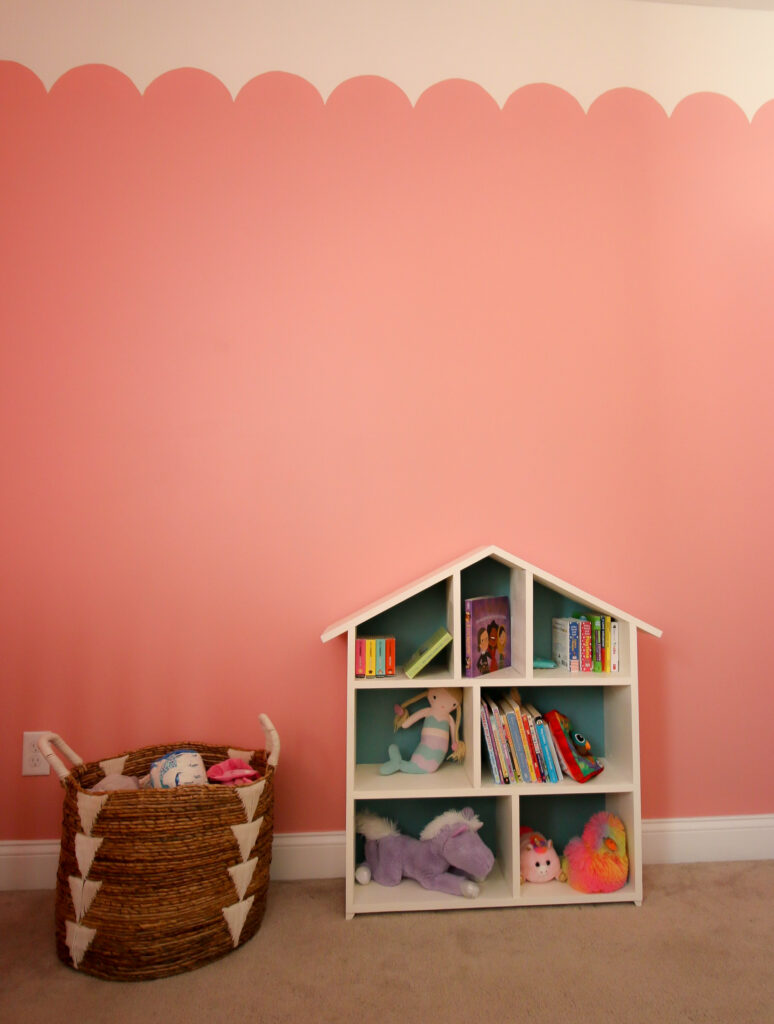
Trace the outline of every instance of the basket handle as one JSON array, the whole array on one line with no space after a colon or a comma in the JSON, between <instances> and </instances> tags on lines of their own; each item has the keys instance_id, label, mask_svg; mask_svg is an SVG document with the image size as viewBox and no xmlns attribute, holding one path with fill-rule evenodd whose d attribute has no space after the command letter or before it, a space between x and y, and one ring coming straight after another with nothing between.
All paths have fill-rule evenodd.
<instances>
[{"instance_id":1,"label":"basket handle","mask_svg":"<svg viewBox=\"0 0 774 1024\"><path fill-rule=\"evenodd\" d=\"M47 732L40 735L37 742L39 749L55 772L62 784L70 773L70 771L54 751L53 747L57 747L69 760L72 766L78 766L83 764L83 760L56 734L51 732Z\"/></svg>"},{"instance_id":2,"label":"basket handle","mask_svg":"<svg viewBox=\"0 0 774 1024\"><path fill-rule=\"evenodd\" d=\"M266 742L266 747L269 753L268 764L276 767L278 763L280 751L280 741L279 736L274 726L266 714L260 714L259 719L264 731Z\"/></svg>"}]
</instances>

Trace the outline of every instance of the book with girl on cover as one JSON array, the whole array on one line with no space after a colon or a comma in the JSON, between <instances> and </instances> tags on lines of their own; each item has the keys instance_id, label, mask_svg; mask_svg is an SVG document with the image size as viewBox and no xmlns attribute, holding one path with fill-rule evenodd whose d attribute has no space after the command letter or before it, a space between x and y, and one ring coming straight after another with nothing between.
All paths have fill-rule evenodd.
<instances>
[{"instance_id":1,"label":"book with girl on cover","mask_svg":"<svg viewBox=\"0 0 774 1024\"><path fill-rule=\"evenodd\" d=\"M465 677L477 677L511 665L511 630L509 597L482 596L466 599L464 606L465 648L464 673Z\"/></svg>"}]
</instances>

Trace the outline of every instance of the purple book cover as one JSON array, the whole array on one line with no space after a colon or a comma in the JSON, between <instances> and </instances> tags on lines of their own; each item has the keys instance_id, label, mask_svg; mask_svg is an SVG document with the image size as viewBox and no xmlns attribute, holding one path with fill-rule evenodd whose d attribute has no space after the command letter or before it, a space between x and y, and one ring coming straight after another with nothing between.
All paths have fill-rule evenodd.
<instances>
[{"instance_id":1,"label":"purple book cover","mask_svg":"<svg viewBox=\"0 0 774 1024\"><path fill-rule=\"evenodd\" d=\"M465 656L464 673L466 677L477 677L511 665L511 629L509 601L508 597L488 597L469 598L465 602Z\"/></svg>"}]
</instances>

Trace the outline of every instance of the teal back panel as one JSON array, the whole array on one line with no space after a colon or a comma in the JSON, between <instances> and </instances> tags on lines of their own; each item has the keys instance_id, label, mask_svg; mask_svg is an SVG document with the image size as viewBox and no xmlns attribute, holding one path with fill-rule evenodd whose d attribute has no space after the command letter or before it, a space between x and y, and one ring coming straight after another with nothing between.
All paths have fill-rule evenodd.
<instances>
[{"instance_id":1,"label":"teal back panel","mask_svg":"<svg viewBox=\"0 0 774 1024\"><path fill-rule=\"evenodd\" d=\"M510 596L510 570L508 566L492 558L485 558L461 571L461 595L463 603L466 599L481 596Z\"/></svg>"},{"instance_id":2,"label":"teal back panel","mask_svg":"<svg viewBox=\"0 0 774 1024\"><path fill-rule=\"evenodd\" d=\"M440 627L447 627L447 588L444 580L361 624L357 630L358 635L391 635L396 637L396 661L398 665L403 665L417 648ZM449 650L440 654L438 659L449 659Z\"/></svg>"},{"instance_id":3,"label":"teal back panel","mask_svg":"<svg viewBox=\"0 0 774 1024\"><path fill-rule=\"evenodd\" d=\"M392 742L397 744L404 759L409 759L419 742L422 722L417 722L408 729L393 730L393 722L395 714L394 705L422 692L422 687L418 685L415 690L398 689L392 690L358 690L356 696L356 763L367 764L384 763L388 758L387 749ZM428 707L428 702L424 698L408 707L409 713Z\"/></svg>"},{"instance_id":4,"label":"teal back panel","mask_svg":"<svg viewBox=\"0 0 774 1024\"><path fill-rule=\"evenodd\" d=\"M580 835L589 818L598 811L605 809L605 794L596 793L532 797L520 799L520 824L540 832L548 839L552 839L556 849L562 853L569 839Z\"/></svg>"}]
</instances>

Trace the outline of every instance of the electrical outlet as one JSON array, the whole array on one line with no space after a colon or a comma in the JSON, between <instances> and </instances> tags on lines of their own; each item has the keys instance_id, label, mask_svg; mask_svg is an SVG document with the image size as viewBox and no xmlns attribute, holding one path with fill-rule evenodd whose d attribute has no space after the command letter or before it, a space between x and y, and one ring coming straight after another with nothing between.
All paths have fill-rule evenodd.
<instances>
[{"instance_id":1,"label":"electrical outlet","mask_svg":"<svg viewBox=\"0 0 774 1024\"><path fill-rule=\"evenodd\" d=\"M22 767L22 775L32 776L37 775L49 775L50 767L46 759L39 749L37 743L38 738L45 733L45 731L23 732Z\"/></svg>"}]
</instances>

